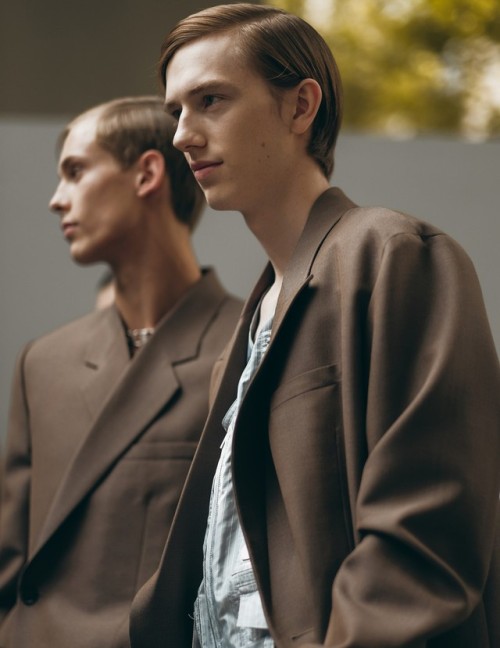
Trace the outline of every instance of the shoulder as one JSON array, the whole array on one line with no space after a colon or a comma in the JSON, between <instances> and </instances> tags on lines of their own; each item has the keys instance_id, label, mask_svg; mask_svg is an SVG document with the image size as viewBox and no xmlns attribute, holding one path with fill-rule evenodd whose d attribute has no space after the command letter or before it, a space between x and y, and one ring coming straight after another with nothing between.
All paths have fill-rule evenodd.
<instances>
[{"instance_id":1,"label":"shoulder","mask_svg":"<svg viewBox=\"0 0 500 648\"><path fill-rule=\"evenodd\" d=\"M379 206L360 206L347 197L339 187L333 187L321 195L313 207L305 231L306 246L320 242L318 250L321 254L334 248L337 255L354 258L360 255L379 256L392 246L412 244L421 245L422 243L432 246L436 240L442 239L445 245L452 247L459 246L451 237L430 222L395 209Z\"/></svg>"},{"instance_id":2,"label":"shoulder","mask_svg":"<svg viewBox=\"0 0 500 648\"><path fill-rule=\"evenodd\" d=\"M330 233L329 244L333 246L342 259L354 261L364 261L377 264L392 254L409 255L414 254L438 262L447 262L454 258L464 264L471 265L469 257L460 244L444 231L425 220L394 209L377 206L360 207L356 206L346 212Z\"/></svg>"},{"instance_id":3,"label":"shoulder","mask_svg":"<svg viewBox=\"0 0 500 648\"><path fill-rule=\"evenodd\" d=\"M392 283L404 277L411 281L421 281L424 276L437 276L446 273L452 275L454 281L466 280L477 286L477 277L471 260L460 244L439 228L425 220L394 209L377 206L358 206L347 198L341 215L328 230L327 234L320 242L313 260L311 271L326 280L338 282L347 289L358 291L362 289L370 292L380 279ZM332 198L339 196L337 191Z\"/></svg>"},{"instance_id":4,"label":"shoulder","mask_svg":"<svg viewBox=\"0 0 500 648\"><path fill-rule=\"evenodd\" d=\"M378 206L369 206L365 207L355 207L346 212L336 228L335 235L363 243L367 241L372 241L383 247L393 237L403 236L425 239L437 236L447 236L444 232L427 221L397 210Z\"/></svg>"},{"instance_id":5,"label":"shoulder","mask_svg":"<svg viewBox=\"0 0 500 648\"><path fill-rule=\"evenodd\" d=\"M69 322L29 342L21 351L20 355L28 365L42 361L52 361L56 359L64 360L72 357L79 353L79 350L87 346L90 340L103 327L110 326L114 316L105 308L103 311L92 312Z\"/></svg>"}]
</instances>

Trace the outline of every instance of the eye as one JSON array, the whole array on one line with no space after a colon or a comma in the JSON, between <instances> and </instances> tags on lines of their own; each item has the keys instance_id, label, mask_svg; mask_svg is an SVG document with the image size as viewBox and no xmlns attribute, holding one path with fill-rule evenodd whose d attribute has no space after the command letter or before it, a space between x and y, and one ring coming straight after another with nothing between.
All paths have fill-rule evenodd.
<instances>
[{"instance_id":1,"label":"eye","mask_svg":"<svg viewBox=\"0 0 500 648\"><path fill-rule=\"evenodd\" d=\"M221 99L219 96L211 94L207 94L209 95L204 95L202 99L202 103L204 108L209 108L215 104Z\"/></svg>"},{"instance_id":2,"label":"eye","mask_svg":"<svg viewBox=\"0 0 500 648\"><path fill-rule=\"evenodd\" d=\"M181 110L179 109L172 109L172 110L168 112L175 122L178 122L181 114Z\"/></svg>"},{"instance_id":3,"label":"eye","mask_svg":"<svg viewBox=\"0 0 500 648\"><path fill-rule=\"evenodd\" d=\"M83 170L83 165L78 163L73 163L75 164L71 164L68 168L67 173L68 178L73 179L73 180L79 178Z\"/></svg>"}]
</instances>

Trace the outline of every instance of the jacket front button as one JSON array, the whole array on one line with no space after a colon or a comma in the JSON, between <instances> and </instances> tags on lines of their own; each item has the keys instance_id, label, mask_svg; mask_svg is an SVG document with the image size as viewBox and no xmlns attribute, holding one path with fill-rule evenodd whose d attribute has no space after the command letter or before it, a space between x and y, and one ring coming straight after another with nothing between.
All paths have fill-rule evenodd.
<instances>
[{"instance_id":1,"label":"jacket front button","mask_svg":"<svg viewBox=\"0 0 500 648\"><path fill-rule=\"evenodd\" d=\"M21 599L25 605L29 606L34 605L37 601L39 597L39 592L37 587L33 585L34 586L27 586L22 590L21 595Z\"/></svg>"}]
</instances>

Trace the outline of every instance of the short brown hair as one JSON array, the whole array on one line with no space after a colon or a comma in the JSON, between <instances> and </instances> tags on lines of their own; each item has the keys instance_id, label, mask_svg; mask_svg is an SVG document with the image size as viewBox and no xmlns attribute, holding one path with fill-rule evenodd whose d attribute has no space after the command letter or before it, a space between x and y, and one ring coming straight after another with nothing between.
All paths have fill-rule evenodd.
<instances>
[{"instance_id":1,"label":"short brown hair","mask_svg":"<svg viewBox=\"0 0 500 648\"><path fill-rule=\"evenodd\" d=\"M120 98L96 106L80 114L68 124L61 134L58 144L61 148L73 126L87 116L96 115L96 143L111 154L120 164L125 169L133 165L146 150L157 150L163 155L171 188L172 207L178 219L193 230L199 220L204 203L204 197L182 153L173 146L172 141L175 130L174 122L165 111L162 98L155 96L141 96Z\"/></svg>"},{"instance_id":2,"label":"short brown hair","mask_svg":"<svg viewBox=\"0 0 500 648\"><path fill-rule=\"evenodd\" d=\"M322 90L322 101L312 127L312 132L308 152L318 164L327 178L332 175L334 163L334 151L342 116L342 88L340 74L333 56L325 41L312 26L297 16L275 7L243 3L238 3L211 7L189 16L179 22L167 36L162 46L158 70L162 84L166 87L166 73L168 65L175 53L184 45L200 38L231 30L237 31L239 36L238 46L255 70L276 90L296 87L303 79L312 78L318 82Z\"/></svg>"}]
</instances>

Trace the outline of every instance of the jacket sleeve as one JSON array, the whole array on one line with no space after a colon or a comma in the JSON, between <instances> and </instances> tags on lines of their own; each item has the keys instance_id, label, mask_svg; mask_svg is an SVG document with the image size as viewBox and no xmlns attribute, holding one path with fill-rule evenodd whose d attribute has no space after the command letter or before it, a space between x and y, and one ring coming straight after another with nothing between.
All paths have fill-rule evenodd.
<instances>
[{"instance_id":1,"label":"jacket sleeve","mask_svg":"<svg viewBox=\"0 0 500 648\"><path fill-rule=\"evenodd\" d=\"M23 368L28 346L17 360L13 381L6 448L3 460L2 482L2 499L0 511L0 626L9 610L15 605L18 577L26 559L28 548L29 522L29 507L31 468L31 449L29 427L29 414L25 394Z\"/></svg>"},{"instance_id":2,"label":"jacket sleeve","mask_svg":"<svg viewBox=\"0 0 500 648\"><path fill-rule=\"evenodd\" d=\"M339 569L333 583L331 616L323 645L338 648L424 648L430 638L438 636L463 622L480 602L492 557L500 480L500 376L499 365L475 271L465 252L446 235L419 236L401 233L387 241L374 279L365 325L369 363L366 394L366 429L367 457L361 477L354 514L355 526L359 541Z\"/></svg>"}]
</instances>

